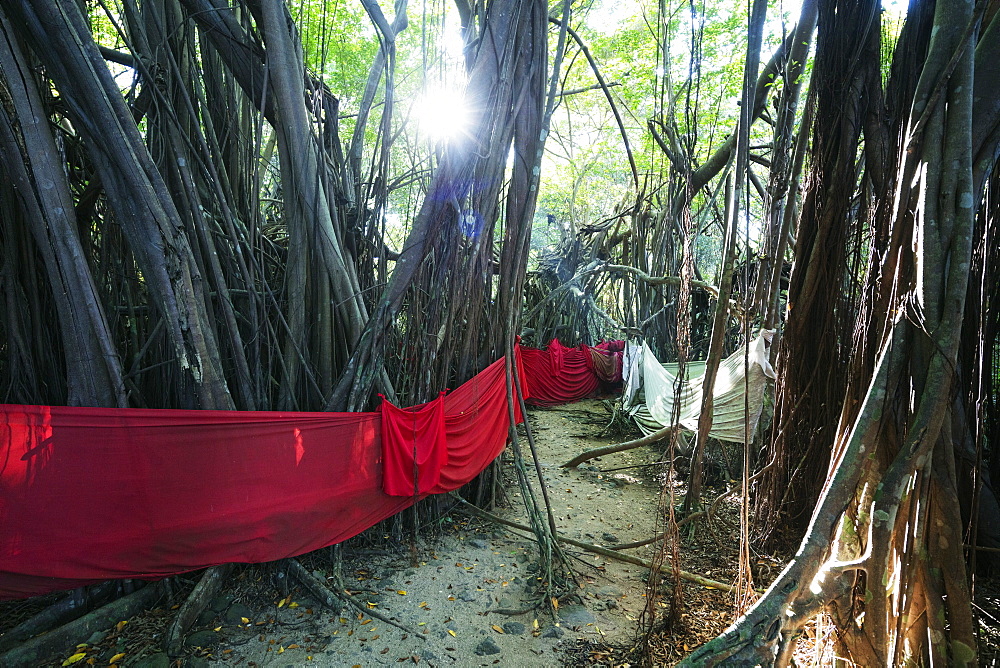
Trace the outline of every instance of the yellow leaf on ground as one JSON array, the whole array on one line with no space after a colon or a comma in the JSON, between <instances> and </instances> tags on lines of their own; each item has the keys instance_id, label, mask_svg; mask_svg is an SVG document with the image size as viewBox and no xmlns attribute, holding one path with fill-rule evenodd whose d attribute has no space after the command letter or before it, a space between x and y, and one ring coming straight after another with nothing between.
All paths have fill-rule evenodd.
<instances>
[{"instance_id":1,"label":"yellow leaf on ground","mask_svg":"<svg viewBox=\"0 0 1000 668\"><path fill-rule=\"evenodd\" d=\"M407 591L405 590L397 590L396 594L403 596L407 595Z\"/></svg>"},{"instance_id":2,"label":"yellow leaf on ground","mask_svg":"<svg viewBox=\"0 0 1000 668\"><path fill-rule=\"evenodd\" d=\"M298 648L301 646L299 644L295 643L291 644L290 644L287 649L293 649Z\"/></svg>"},{"instance_id":3,"label":"yellow leaf on ground","mask_svg":"<svg viewBox=\"0 0 1000 668\"><path fill-rule=\"evenodd\" d=\"M456 632L450 629L447 629L447 631L451 636L456 637Z\"/></svg>"},{"instance_id":4,"label":"yellow leaf on ground","mask_svg":"<svg viewBox=\"0 0 1000 668\"><path fill-rule=\"evenodd\" d=\"M279 646L279 648L277 652L279 654L284 652L285 650L286 649L282 646Z\"/></svg>"},{"instance_id":5,"label":"yellow leaf on ground","mask_svg":"<svg viewBox=\"0 0 1000 668\"><path fill-rule=\"evenodd\" d=\"M86 657L86 652L79 652L68 657L62 664L62 666L67 666L76 663L80 661Z\"/></svg>"},{"instance_id":6,"label":"yellow leaf on ground","mask_svg":"<svg viewBox=\"0 0 1000 668\"><path fill-rule=\"evenodd\" d=\"M222 627L223 626L219 626L212 629L216 632L217 632L221 631Z\"/></svg>"},{"instance_id":7,"label":"yellow leaf on ground","mask_svg":"<svg viewBox=\"0 0 1000 668\"><path fill-rule=\"evenodd\" d=\"M244 623L248 623L250 622L249 618L245 617L241 617L241 621Z\"/></svg>"},{"instance_id":8,"label":"yellow leaf on ground","mask_svg":"<svg viewBox=\"0 0 1000 668\"><path fill-rule=\"evenodd\" d=\"M121 631L124 626L128 624L128 620L121 620L123 621L119 621L116 625L116 631Z\"/></svg>"},{"instance_id":9,"label":"yellow leaf on ground","mask_svg":"<svg viewBox=\"0 0 1000 668\"><path fill-rule=\"evenodd\" d=\"M492 625L491 627L494 631L498 633L503 634L504 632L503 628L498 625Z\"/></svg>"},{"instance_id":10,"label":"yellow leaf on ground","mask_svg":"<svg viewBox=\"0 0 1000 668\"><path fill-rule=\"evenodd\" d=\"M296 602L291 602L289 605L290 608L295 608L299 607L299 604Z\"/></svg>"},{"instance_id":11,"label":"yellow leaf on ground","mask_svg":"<svg viewBox=\"0 0 1000 668\"><path fill-rule=\"evenodd\" d=\"M110 658L109 660L109 664L113 664L117 663L126 656L126 653L118 653Z\"/></svg>"}]
</instances>

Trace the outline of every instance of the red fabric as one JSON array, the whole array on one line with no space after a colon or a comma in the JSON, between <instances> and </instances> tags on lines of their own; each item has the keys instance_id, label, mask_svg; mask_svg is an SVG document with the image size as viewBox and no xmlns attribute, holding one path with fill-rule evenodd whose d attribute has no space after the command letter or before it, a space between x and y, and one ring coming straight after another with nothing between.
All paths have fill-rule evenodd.
<instances>
[{"instance_id":1,"label":"red fabric","mask_svg":"<svg viewBox=\"0 0 1000 668\"><path fill-rule=\"evenodd\" d=\"M610 340L608 341L603 341L599 343L594 347L605 352L611 353L616 352L623 352L625 349L625 340Z\"/></svg>"},{"instance_id":2,"label":"red fabric","mask_svg":"<svg viewBox=\"0 0 1000 668\"><path fill-rule=\"evenodd\" d=\"M507 441L510 423L507 403L506 380L506 364L504 359L500 359L445 397L445 424L448 443L448 461L441 471L439 483L430 493L441 493L458 489L470 481L501 453ZM523 422L523 417L515 402L514 423ZM524 351L516 351L517 357Z\"/></svg>"},{"instance_id":3,"label":"red fabric","mask_svg":"<svg viewBox=\"0 0 1000 668\"><path fill-rule=\"evenodd\" d=\"M382 490L380 413L301 413L81 408L0 405L0 599L26 597L116 578L159 578L227 562L264 562L305 553L347 539L411 505L416 498L388 496ZM504 360L500 360L442 399L448 457L439 474L434 493L456 489L473 479L504 449L509 429Z\"/></svg>"},{"instance_id":4,"label":"red fabric","mask_svg":"<svg viewBox=\"0 0 1000 668\"><path fill-rule=\"evenodd\" d=\"M523 348L521 354L526 379L528 403L544 406L556 405L578 400L593 394L598 387L598 380L592 368L593 364L589 350L584 346L580 348L567 348L554 338L546 350Z\"/></svg>"},{"instance_id":5,"label":"red fabric","mask_svg":"<svg viewBox=\"0 0 1000 668\"><path fill-rule=\"evenodd\" d=\"M614 352L608 353L596 348L591 348L588 350L591 360L591 368L599 380L605 383L611 384L620 383L622 380L622 370L623 356L621 352Z\"/></svg>"},{"instance_id":6,"label":"red fabric","mask_svg":"<svg viewBox=\"0 0 1000 668\"><path fill-rule=\"evenodd\" d=\"M380 408L383 475L383 492L393 496L417 496L428 493L438 485L441 470L448 460L445 428L443 391L436 400L423 405L409 408L398 408L383 398Z\"/></svg>"},{"instance_id":7,"label":"red fabric","mask_svg":"<svg viewBox=\"0 0 1000 668\"><path fill-rule=\"evenodd\" d=\"M84 408L0 405L0 599L21 598L116 578L159 578L224 563L273 561L343 541L414 504L412 469L413 443L417 444L419 494L448 492L467 484L503 451L510 429L505 360L501 358L450 394L412 411L384 406L379 413L302 413ZM515 358L525 397L536 397L536 403L574 400L591 393L598 384L581 351L556 344L557 373L547 352L516 347ZM410 465L406 496L392 496L383 492L382 425L395 429L396 444L409 439ZM442 412L445 454L440 454ZM430 412L426 425L412 422ZM514 421L523 421L515 403Z\"/></svg>"}]
</instances>

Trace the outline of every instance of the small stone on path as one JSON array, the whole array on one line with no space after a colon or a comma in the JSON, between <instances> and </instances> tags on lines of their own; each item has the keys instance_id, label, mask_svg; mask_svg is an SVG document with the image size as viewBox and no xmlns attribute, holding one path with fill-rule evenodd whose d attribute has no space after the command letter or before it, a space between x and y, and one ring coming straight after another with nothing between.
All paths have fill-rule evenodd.
<instances>
[{"instance_id":1,"label":"small stone on path","mask_svg":"<svg viewBox=\"0 0 1000 668\"><path fill-rule=\"evenodd\" d=\"M564 635L564 631L561 627L555 626L550 626L542 632L541 637L546 638L560 638Z\"/></svg>"},{"instance_id":2,"label":"small stone on path","mask_svg":"<svg viewBox=\"0 0 1000 668\"><path fill-rule=\"evenodd\" d=\"M190 634L184 641L184 645L195 647L210 647L217 643L219 639L219 634L209 630L203 630Z\"/></svg>"},{"instance_id":3,"label":"small stone on path","mask_svg":"<svg viewBox=\"0 0 1000 668\"><path fill-rule=\"evenodd\" d=\"M595 619L592 613L583 606L577 605L560 607L559 612L559 616L562 623L574 626L584 626L595 623Z\"/></svg>"},{"instance_id":4,"label":"small stone on path","mask_svg":"<svg viewBox=\"0 0 1000 668\"><path fill-rule=\"evenodd\" d=\"M502 651L493 640L492 638L487 638L479 643L474 650L474 653L479 656L484 656L489 655L498 654Z\"/></svg>"},{"instance_id":5,"label":"small stone on path","mask_svg":"<svg viewBox=\"0 0 1000 668\"><path fill-rule=\"evenodd\" d=\"M213 611L219 613L223 612L227 608L234 602L234 597L229 594L223 594L214 598L207 608Z\"/></svg>"},{"instance_id":6,"label":"small stone on path","mask_svg":"<svg viewBox=\"0 0 1000 668\"><path fill-rule=\"evenodd\" d=\"M237 602L232 604L228 610L224 614L223 618L226 623L236 625L243 624L243 618L252 619L255 614L251 609L242 603Z\"/></svg>"},{"instance_id":7,"label":"small stone on path","mask_svg":"<svg viewBox=\"0 0 1000 668\"><path fill-rule=\"evenodd\" d=\"M502 627L505 633L515 635L520 635L524 633L526 629L525 625L519 622L510 621L503 624Z\"/></svg>"}]
</instances>

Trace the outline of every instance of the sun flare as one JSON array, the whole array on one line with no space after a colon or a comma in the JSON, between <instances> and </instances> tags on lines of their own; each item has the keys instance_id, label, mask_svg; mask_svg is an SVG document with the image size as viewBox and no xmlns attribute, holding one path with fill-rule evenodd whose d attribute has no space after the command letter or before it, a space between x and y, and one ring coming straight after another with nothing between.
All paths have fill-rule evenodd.
<instances>
[{"instance_id":1,"label":"sun flare","mask_svg":"<svg viewBox=\"0 0 1000 668\"><path fill-rule=\"evenodd\" d=\"M468 130L470 122L470 112L463 93L457 89L439 88L429 88L418 100L414 109L414 115L420 131L425 137L433 141L447 141L455 138Z\"/></svg>"}]
</instances>

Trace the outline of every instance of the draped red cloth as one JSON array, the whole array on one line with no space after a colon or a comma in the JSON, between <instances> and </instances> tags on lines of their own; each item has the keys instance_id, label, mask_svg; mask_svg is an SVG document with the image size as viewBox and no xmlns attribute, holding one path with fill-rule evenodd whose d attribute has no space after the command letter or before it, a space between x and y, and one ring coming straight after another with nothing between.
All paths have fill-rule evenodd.
<instances>
[{"instance_id":1,"label":"draped red cloth","mask_svg":"<svg viewBox=\"0 0 1000 668\"><path fill-rule=\"evenodd\" d=\"M0 598L21 598L115 578L158 578L228 562L263 562L294 556L345 540L414 503L415 496L389 496L383 490L381 436L384 414L117 409L0 405ZM504 360L500 359L440 401L442 405L447 458L440 467L432 493L451 491L474 479L504 448L509 427Z\"/></svg>"},{"instance_id":2,"label":"draped red cloth","mask_svg":"<svg viewBox=\"0 0 1000 668\"><path fill-rule=\"evenodd\" d=\"M379 412L349 413L119 409L0 405L0 599L21 598L117 578L159 578L224 563L264 562L299 555L349 538L407 507L426 494L452 491L469 482L503 451L510 427L505 362L502 358L449 394L413 411L383 406ZM411 458L406 496L391 496L384 491L384 437L392 432L409 450ZM516 356L524 397L554 381L551 367L533 368ZM585 388L579 350L566 348L559 372L567 374L566 386ZM418 496L413 495L412 455L416 441L418 457ZM414 416L426 411L435 415L423 425L414 426ZM528 360L535 352L518 349Z\"/></svg>"},{"instance_id":3,"label":"draped red cloth","mask_svg":"<svg viewBox=\"0 0 1000 668\"><path fill-rule=\"evenodd\" d=\"M607 384L620 383L622 370L622 347L613 341L593 347L583 345L573 348L563 346L557 339L553 339L545 350L524 348L521 353L529 396L528 403L543 406L549 406L573 402L592 395L601 388L601 381Z\"/></svg>"},{"instance_id":4,"label":"draped red cloth","mask_svg":"<svg viewBox=\"0 0 1000 668\"><path fill-rule=\"evenodd\" d=\"M445 428L443 392L434 401L418 406L407 408L396 407L384 398L380 408L383 475L383 492L393 496L417 496L428 493L438 485L442 467L448 462L448 454Z\"/></svg>"}]
</instances>

